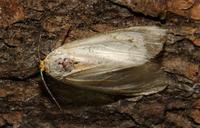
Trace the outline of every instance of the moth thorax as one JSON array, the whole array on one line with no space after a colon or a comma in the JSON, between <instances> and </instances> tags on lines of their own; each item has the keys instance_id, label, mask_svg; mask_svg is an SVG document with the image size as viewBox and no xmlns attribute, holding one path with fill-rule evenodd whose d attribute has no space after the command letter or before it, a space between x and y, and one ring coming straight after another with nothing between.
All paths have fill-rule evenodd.
<instances>
[{"instance_id":1,"label":"moth thorax","mask_svg":"<svg viewBox=\"0 0 200 128\"><path fill-rule=\"evenodd\" d=\"M58 67L60 72L71 72L74 68L74 61L72 59L65 57L61 58L59 58L56 60L56 64Z\"/></svg>"}]
</instances>

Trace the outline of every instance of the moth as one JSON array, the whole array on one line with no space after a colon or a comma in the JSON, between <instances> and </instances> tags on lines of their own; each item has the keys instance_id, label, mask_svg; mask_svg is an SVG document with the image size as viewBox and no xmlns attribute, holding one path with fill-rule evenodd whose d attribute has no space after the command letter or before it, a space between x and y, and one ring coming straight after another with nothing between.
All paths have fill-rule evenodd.
<instances>
[{"instance_id":1,"label":"moth","mask_svg":"<svg viewBox=\"0 0 200 128\"><path fill-rule=\"evenodd\" d=\"M43 61L41 61L41 70L44 71L47 76L47 82L55 81L49 87L58 101L67 104L79 103L94 104L101 104L113 102L122 98L153 94L163 90L167 85L167 79L165 74L161 69L160 64L154 62L153 59L160 53L167 38L167 30L156 26L135 26L137 27L132 27L99 34L88 38L78 40L65 44L49 53Z\"/></svg>"}]
</instances>

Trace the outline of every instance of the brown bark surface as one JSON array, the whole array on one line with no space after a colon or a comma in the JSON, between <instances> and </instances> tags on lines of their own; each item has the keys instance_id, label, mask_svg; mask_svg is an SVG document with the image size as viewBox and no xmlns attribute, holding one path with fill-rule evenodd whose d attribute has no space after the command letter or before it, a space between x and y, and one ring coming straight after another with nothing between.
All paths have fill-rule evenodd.
<instances>
[{"instance_id":1,"label":"brown bark surface","mask_svg":"<svg viewBox=\"0 0 200 128\"><path fill-rule=\"evenodd\" d=\"M200 127L200 31L199 27L200 23L200 2L197 0L0 0L0 127L29 128L33 128L37 127L44 128L101 128L103 127L110 128L196 128ZM157 25L169 29L177 36L183 36L186 38L166 44L158 59L163 66L163 70L166 71L170 78L169 86L163 91L159 93L139 98L136 102L131 100L123 100L119 103L115 103L103 106L89 107L72 107L70 106L64 109L64 116L55 106L42 88L41 80L38 67L39 60L45 57L49 52L67 42L86 37L102 32L128 27L138 25Z\"/></svg>"}]
</instances>

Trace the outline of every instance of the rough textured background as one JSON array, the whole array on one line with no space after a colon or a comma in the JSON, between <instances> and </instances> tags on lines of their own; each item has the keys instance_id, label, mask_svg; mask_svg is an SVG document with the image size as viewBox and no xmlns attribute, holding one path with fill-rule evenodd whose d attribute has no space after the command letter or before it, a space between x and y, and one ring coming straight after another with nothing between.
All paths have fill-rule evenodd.
<instances>
[{"instance_id":1,"label":"rough textured background","mask_svg":"<svg viewBox=\"0 0 200 128\"><path fill-rule=\"evenodd\" d=\"M37 127L42 128L78 128L82 127L87 128L99 128L103 127L114 128L178 128L200 128L200 38L199 23L200 25L200 2L197 0L104 0L9 0L0 0L0 127L29 128L33 128ZM40 79L37 66L39 61L38 50L42 58L53 49L69 41L93 35L97 33L136 25L158 25L173 30L174 35L181 35L186 38L170 44L166 44L159 58L161 64L170 77L171 81L167 89L162 92L142 98L136 102L125 100L120 103L112 103L114 104L98 107L80 107L74 108L70 107L65 109L64 116L47 97L42 89L42 84L39 83Z\"/></svg>"}]
</instances>

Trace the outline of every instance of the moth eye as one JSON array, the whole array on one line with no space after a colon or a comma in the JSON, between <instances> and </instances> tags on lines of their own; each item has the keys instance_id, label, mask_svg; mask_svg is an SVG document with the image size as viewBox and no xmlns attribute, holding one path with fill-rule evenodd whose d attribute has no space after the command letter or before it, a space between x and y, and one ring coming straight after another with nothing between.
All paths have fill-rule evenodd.
<instances>
[{"instance_id":1,"label":"moth eye","mask_svg":"<svg viewBox=\"0 0 200 128\"><path fill-rule=\"evenodd\" d=\"M74 61L69 58L60 58L56 60L56 64L58 69L59 69L60 72L71 72L74 68Z\"/></svg>"}]
</instances>

